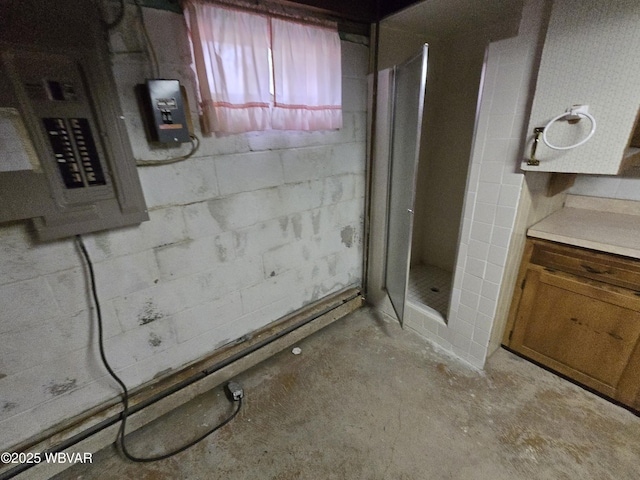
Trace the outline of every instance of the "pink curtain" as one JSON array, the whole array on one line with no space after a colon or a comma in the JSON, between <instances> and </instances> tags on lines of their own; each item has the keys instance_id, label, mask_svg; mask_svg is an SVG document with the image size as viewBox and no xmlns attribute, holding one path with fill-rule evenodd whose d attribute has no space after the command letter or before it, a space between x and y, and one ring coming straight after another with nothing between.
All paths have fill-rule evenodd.
<instances>
[{"instance_id":1,"label":"pink curtain","mask_svg":"<svg viewBox=\"0 0 640 480\"><path fill-rule=\"evenodd\" d=\"M341 63L340 40L336 29L323 28L212 5L203 0L186 0L184 10L189 31L203 115L205 132L237 133L272 129L287 130L316 130L337 129L342 127L341 96ZM273 81L273 99L269 88Z\"/></svg>"},{"instance_id":2,"label":"pink curtain","mask_svg":"<svg viewBox=\"0 0 640 480\"><path fill-rule=\"evenodd\" d=\"M274 78L274 107L272 117L272 128L286 130L315 130L336 129L342 127L341 94L341 68L340 41L338 31L275 19L271 19Z\"/></svg>"},{"instance_id":3,"label":"pink curtain","mask_svg":"<svg viewBox=\"0 0 640 480\"><path fill-rule=\"evenodd\" d=\"M185 15L190 32L194 58L199 86L201 105L203 111L207 133L215 132L236 133L269 129L271 125L271 95L269 89L270 77L269 54L269 19L263 16L214 6L190 0L185 7Z\"/></svg>"}]
</instances>

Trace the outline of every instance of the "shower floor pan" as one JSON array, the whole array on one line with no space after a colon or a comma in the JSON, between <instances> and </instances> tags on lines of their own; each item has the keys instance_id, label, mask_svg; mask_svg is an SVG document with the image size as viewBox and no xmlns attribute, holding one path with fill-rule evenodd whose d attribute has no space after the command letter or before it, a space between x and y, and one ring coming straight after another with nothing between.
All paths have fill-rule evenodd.
<instances>
[{"instance_id":1,"label":"shower floor pan","mask_svg":"<svg viewBox=\"0 0 640 480\"><path fill-rule=\"evenodd\" d=\"M437 312L445 318L448 312L451 288L452 273L436 266L423 264L410 267L407 299L410 302L419 306L425 306L429 307Z\"/></svg>"}]
</instances>

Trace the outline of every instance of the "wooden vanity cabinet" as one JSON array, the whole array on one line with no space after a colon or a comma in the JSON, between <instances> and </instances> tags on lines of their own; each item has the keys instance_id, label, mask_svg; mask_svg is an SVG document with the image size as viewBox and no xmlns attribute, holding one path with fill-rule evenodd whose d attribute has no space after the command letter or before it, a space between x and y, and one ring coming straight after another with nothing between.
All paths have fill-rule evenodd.
<instances>
[{"instance_id":1,"label":"wooden vanity cabinet","mask_svg":"<svg viewBox=\"0 0 640 480\"><path fill-rule=\"evenodd\" d=\"M603 394L640 411L640 260L628 258L542 240L528 238L524 253L503 342L505 346L518 353Z\"/></svg>"}]
</instances>

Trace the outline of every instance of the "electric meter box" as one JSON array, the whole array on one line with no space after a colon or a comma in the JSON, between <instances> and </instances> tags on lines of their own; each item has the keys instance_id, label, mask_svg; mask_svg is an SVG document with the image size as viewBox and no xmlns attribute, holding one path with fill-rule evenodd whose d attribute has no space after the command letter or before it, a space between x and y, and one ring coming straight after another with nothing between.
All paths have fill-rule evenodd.
<instances>
[{"instance_id":1,"label":"electric meter box","mask_svg":"<svg viewBox=\"0 0 640 480\"><path fill-rule=\"evenodd\" d=\"M32 218L38 238L47 240L140 223L149 220L110 65L106 34L94 2L83 0L56 0L43 9L41 0L14 0L4 4L2 26L0 30L0 169L0 222Z\"/></svg>"}]
</instances>

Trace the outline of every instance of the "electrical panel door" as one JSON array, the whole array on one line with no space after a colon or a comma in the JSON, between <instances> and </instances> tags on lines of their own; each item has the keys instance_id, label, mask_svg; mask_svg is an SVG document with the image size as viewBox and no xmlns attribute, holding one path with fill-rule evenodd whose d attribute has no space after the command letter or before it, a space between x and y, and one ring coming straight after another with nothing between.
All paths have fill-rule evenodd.
<instances>
[{"instance_id":1,"label":"electrical panel door","mask_svg":"<svg viewBox=\"0 0 640 480\"><path fill-rule=\"evenodd\" d=\"M55 0L47 9L37 8L38 0L12 2L28 12L10 14L0 38L0 157L0 222L32 218L39 238L45 240L139 223L148 217L114 82L111 74L105 35L94 4L81 0Z\"/></svg>"}]
</instances>

